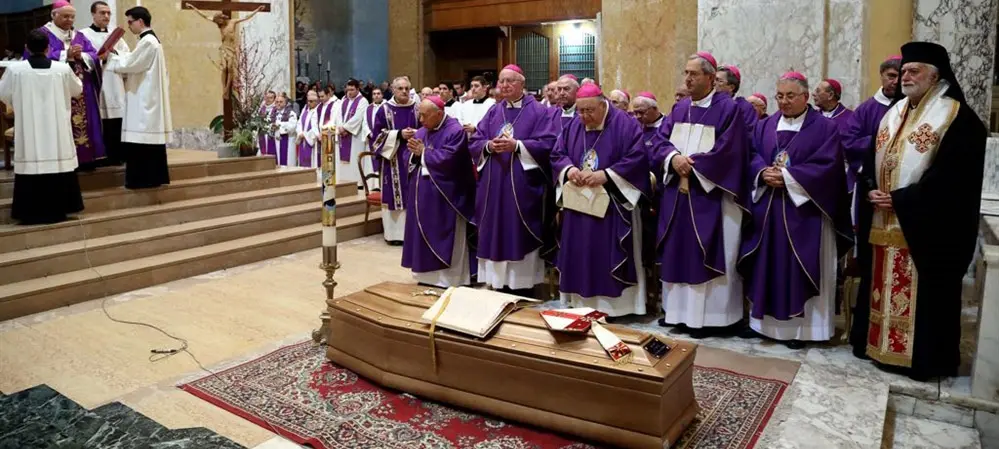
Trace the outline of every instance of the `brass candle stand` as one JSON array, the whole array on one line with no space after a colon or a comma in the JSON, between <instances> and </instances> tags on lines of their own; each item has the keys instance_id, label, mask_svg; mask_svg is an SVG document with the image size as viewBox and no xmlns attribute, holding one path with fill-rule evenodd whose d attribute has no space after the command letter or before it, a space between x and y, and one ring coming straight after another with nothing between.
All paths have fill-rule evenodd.
<instances>
[{"instance_id":1,"label":"brass candle stand","mask_svg":"<svg viewBox=\"0 0 999 449\"><path fill-rule=\"evenodd\" d=\"M319 267L324 271L326 277L322 284L326 292L326 303L320 316L321 326L312 332L312 340L319 345L326 345L328 340L330 315L328 303L333 301L337 284L334 278L336 270L340 268L337 252L336 205L336 142L337 138L335 129L323 129L321 135L321 143L320 148L321 154L322 218L322 238L323 260Z\"/></svg>"}]
</instances>

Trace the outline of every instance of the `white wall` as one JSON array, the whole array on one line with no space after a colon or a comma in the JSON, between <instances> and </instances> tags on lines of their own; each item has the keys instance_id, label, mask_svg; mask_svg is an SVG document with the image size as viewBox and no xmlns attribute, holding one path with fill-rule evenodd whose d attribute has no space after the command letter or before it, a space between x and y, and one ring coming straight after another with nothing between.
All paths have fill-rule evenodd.
<instances>
[{"instance_id":1,"label":"white wall","mask_svg":"<svg viewBox=\"0 0 999 449\"><path fill-rule=\"evenodd\" d=\"M90 11L91 5L97 0L74 0L72 3L76 10L76 17L74 22L74 26L76 29L80 29L88 27L93 23ZM112 23L108 28L113 28L119 24L114 23L115 19L114 18L118 12L116 8L116 0L102 0L109 5L112 11Z\"/></svg>"}]
</instances>

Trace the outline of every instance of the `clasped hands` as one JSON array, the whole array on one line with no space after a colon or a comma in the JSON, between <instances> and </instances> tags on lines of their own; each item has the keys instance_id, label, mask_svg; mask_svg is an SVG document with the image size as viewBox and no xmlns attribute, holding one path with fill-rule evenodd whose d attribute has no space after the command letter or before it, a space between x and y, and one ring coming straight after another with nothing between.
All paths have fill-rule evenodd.
<instances>
[{"instance_id":1,"label":"clasped hands","mask_svg":"<svg viewBox=\"0 0 999 449\"><path fill-rule=\"evenodd\" d=\"M575 167L571 167L567 173L567 177L570 182L579 186L591 186L595 187L604 185L607 181L607 177L604 170L592 171L582 171Z\"/></svg>"},{"instance_id":2,"label":"clasped hands","mask_svg":"<svg viewBox=\"0 0 999 449\"><path fill-rule=\"evenodd\" d=\"M412 128L406 128L400 131L400 132L403 139L410 139L416 134L416 130Z\"/></svg>"},{"instance_id":3,"label":"clasped hands","mask_svg":"<svg viewBox=\"0 0 999 449\"><path fill-rule=\"evenodd\" d=\"M67 52L67 60L77 60L81 58L82 52L82 46L78 45L72 45Z\"/></svg>"},{"instance_id":4,"label":"clasped hands","mask_svg":"<svg viewBox=\"0 0 999 449\"><path fill-rule=\"evenodd\" d=\"M689 176L693 169L695 162L691 157L680 154L676 154L671 160L671 165L676 173L683 177Z\"/></svg>"},{"instance_id":5,"label":"clasped hands","mask_svg":"<svg viewBox=\"0 0 999 449\"><path fill-rule=\"evenodd\" d=\"M407 143L407 147L412 154L416 156L422 156L425 149L425 144L419 139L409 139Z\"/></svg>"},{"instance_id":6,"label":"clasped hands","mask_svg":"<svg viewBox=\"0 0 999 449\"><path fill-rule=\"evenodd\" d=\"M889 211L893 210L892 202L892 198L890 194L883 192L879 190L873 190L868 193L868 198L871 203L877 208L883 210Z\"/></svg>"},{"instance_id":7,"label":"clasped hands","mask_svg":"<svg viewBox=\"0 0 999 449\"><path fill-rule=\"evenodd\" d=\"M774 165L763 170L761 176L764 182L769 186L775 188L782 188L785 186L782 169Z\"/></svg>"},{"instance_id":8,"label":"clasped hands","mask_svg":"<svg viewBox=\"0 0 999 449\"><path fill-rule=\"evenodd\" d=\"M516 151L517 147L517 141L504 135L495 138L490 141L488 145L491 152L498 153L512 153Z\"/></svg>"}]
</instances>

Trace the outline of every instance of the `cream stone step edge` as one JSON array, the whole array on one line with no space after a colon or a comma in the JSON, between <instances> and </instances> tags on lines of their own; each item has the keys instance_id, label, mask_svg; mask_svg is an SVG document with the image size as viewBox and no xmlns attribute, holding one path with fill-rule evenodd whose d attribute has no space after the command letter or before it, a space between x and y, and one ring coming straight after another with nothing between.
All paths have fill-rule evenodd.
<instances>
[{"instance_id":1,"label":"cream stone step edge","mask_svg":"<svg viewBox=\"0 0 999 449\"><path fill-rule=\"evenodd\" d=\"M0 263L0 285L8 284L87 268L87 263L102 265L184 249L197 245L211 244L317 222L320 218L321 204L316 201L302 204L190 222L91 239L85 242L81 240L25 250L6 253ZM362 195L357 195L353 198L339 201L337 211L339 219L364 213L366 203Z\"/></svg>"},{"instance_id":2,"label":"cream stone step edge","mask_svg":"<svg viewBox=\"0 0 999 449\"><path fill-rule=\"evenodd\" d=\"M217 159L213 160L180 162L167 165L171 180L192 179L202 177L270 170L272 170L277 166L275 158L268 156L253 156L255 157ZM96 190L120 186L124 186L124 167L103 167L91 172L84 172L78 173L81 188L85 191ZM0 178L0 198L10 198L13 191L13 177Z\"/></svg>"},{"instance_id":3,"label":"cream stone step edge","mask_svg":"<svg viewBox=\"0 0 999 449\"><path fill-rule=\"evenodd\" d=\"M82 270L0 286L0 321L40 312L171 281L321 246L321 226L317 223L205 246L95 267L99 275L89 268ZM380 211L372 213L367 227L363 226L363 214L337 221L338 237L341 242L381 232Z\"/></svg>"},{"instance_id":4,"label":"cream stone step edge","mask_svg":"<svg viewBox=\"0 0 999 449\"><path fill-rule=\"evenodd\" d=\"M132 232L150 228L248 212L252 211L321 200L320 187L316 184L297 185L206 197L154 205L107 211L84 213L76 219L49 225L25 226L10 224L0 224L0 253L22 250L63 243L82 238L84 234L81 225L89 239L126 232ZM358 195L356 187L349 183L343 183L337 186L337 198L344 199ZM148 221L157 221L156 225L148 225Z\"/></svg>"},{"instance_id":5,"label":"cream stone step edge","mask_svg":"<svg viewBox=\"0 0 999 449\"><path fill-rule=\"evenodd\" d=\"M318 201L321 197L319 185L304 184L210 197L142 207L82 214L78 218L50 225L25 226L9 224L0 225L0 254L64 243L81 239L85 235L90 239L152 228L250 212Z\"/></svg>"},{"instance_id":6,"label":"cream stone step edge","mask_svg":"<svg viewBox=\"0 0 999 449\"><path fill-rule=\"evenodd\" d=\"M318 184L315 179L315 172L310 169L277 169L270 171L264 171L181 180L158 188L137 190L129 190L122 187L85 192L83 195L85 210L98 211L136 207L242 192L244 191L312 183ZM11 222L10 214L12 199L0 199L0 222Z\"/></svg>"}]
</instances>

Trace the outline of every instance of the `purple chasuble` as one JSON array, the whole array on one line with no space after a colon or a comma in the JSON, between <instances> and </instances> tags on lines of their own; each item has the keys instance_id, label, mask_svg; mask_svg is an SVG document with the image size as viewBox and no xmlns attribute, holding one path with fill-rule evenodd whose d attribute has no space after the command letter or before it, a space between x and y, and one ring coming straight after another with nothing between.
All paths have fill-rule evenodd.
<instances>
[{"instance_id":1,"label":"purple chasuble","mask_svg":"<svg viewBox=\"0 0 999 449\"><path fill-rule=\"evenodd\" d=\"M735 203L744 209L749 196L747 175L750 150L745 122L735 103L727 93L715 92L708 108L694 107L690 97L682 99L661 124L659 132L665 143L653 155L651 162L664 180L663 165L668 164L665 172L674 174L663 186L659 206L657 253L661 266L660 277L662 281L671 283L702 284L725 274L726 266L724 252L723 215L722 202L726 193L731 194ZM679 191L680 178L665 159L676 147L668 140L675 126L682 123L699 124L714 128L714 145L710 151L692 156L697 172L717 186L708 193L693 172L689 177L689 192L685 194Z\"/></svg>"},{"instance_id":2,"label":"purple chasuble","mask_svg":"<svg viewBox=\"0 0 999 449\"><path fill-rule=\"evenodd\" d=\"M889 105L884 105L872 97L861 104L848 118L845 122L840 122L839 129L842 140L842 145L846 160L850 167L848 175L848 188L852 193L856 184L856 179L867 153L874 150L874 139L878 131L882 119L889 109Z\"/></svg>"},{"instance_id":3,"label":"purple chasuble","mask_svg":"<svg viewBox=\"0 0 999 449\"><path fill-rule=\"evenodd\" d=\"M636 262L634 257L632 213L619 189L607 174L609 180L604 186L613 199L604 218L599 218L568 209L562 209L561 234L557 266L561 274L559 290L589 298L597 296L619 297L624 289L637 284ZM647 196L649 191L648 159L639 123L627 114L608 104L608 111L602 130L587 130L581 119L577 117L563 130L551 155L553 174L556 178L568 167L582 168L589 152L595 150L596 158L589 157L594 171L611 170Z\"/></svg>"},{"instance_id":4,"label":"purple chasuble","mask_svg":"<svg viewBox=\"0 0 999 449\"><path fill-rule=\"evenodd\" d=\"M67 61L81 80L83 84L83 94L71 100L71 111L73 136L76 147L77 157L80 164L90 163L106 156L102 132L102 124L99 110L100 78L100 60L97 55L97 51L83 33L75 32L70 44L82 46L82 53L89 55L95 67L93 71L86 71L86 63L82 61ZM45 26L38 29L48 35L49 45L48 59L59 62L61 52L70 50L63 41ZM25 60L30 56L26 49L24 53Z\"/></svg>"},{"instance_id":5,"label":"purple chasuble","mask_svg":"<svg viewBox=\"0 0 999 449\"><path fill-rule=\"evenodd\" d=\"M310 144L304 136L297 146L297 159L299 167L310 167L312 162L312 155L315 150L316 145ZM302 130L306 133L314 128L311 120L309 120L310 113L319 114L319 106L311 108L307 107L303 109L299 118L299 122L302 126ZM319 142L318 137L316 142Z\"/></svg>"},{"instance_id":6,"label":"purple chasuble","mask_svg":"<svg viewBox=\"0 0 999 449\"><path fill-rule=\"evenodd\" d=\"M419 129L418 112L417 103L412 100L410 105L400 106L391 100L375 113L374 126L372 130L372 136L376 137L376 141L373 145L373 150L376 154L372 161L375 171L381 172L382 194L382 204L386 205L389 210L404 210L408 201L409 189L408 166L410 154L407 148L407 142L402 136L400 131L406 128ZM397 144L398 148L394 157L390 162L379 154L385 142L382 133L398 133Z\"/></svg>"},{"instance_id":7,"label":"purple chasuble","mask_svg":"<svg viewBox=\"0 0 999 449\"><path fill-rule=\"evenodd\" d=\"M349 120L355 115L358 106L362 97L358 95L352 100L346 97L342 100L341 115L345 124ZM342 162L350 163L350 158L352 146L352 136L350 135L340 137L339 160Z\"/></svg>"},{"instance_id":8,"label":"purple chasuble","mask_svg":"<svg viewBox=\"0 0 999 449\"><path fill-rule=\"evenodd\" d=\"M469 145L473 163L480 167L474 221L479 233L477 257L493 261L519 261L533 251L545 248L540 252L545 256L554 246L554 238L546 233L552 230L544 225L554 216L554 201L551 182L550 154L557 138L558 124L553 113L530 96L524 95L518 107L507 107L510 103L504 100L491 107L478 125ZM493 153L486 149L487 143L500 135L506 123L513 126L513 139L520 141L540 168L525 170L521 162L520 150L512 153Z\"/></svg>"},{"instance_id":9,"label":"purple chasuble","mask_svg":"<svg viewBox=\"0 0 999 449\"><path fill-rule=\"evenodd\" d=\"M754 133L750 176L755 180L764 169L775 165L784 167L807 194L809 201L796 208L786 188L769 188L751 207L753 218L751 231L743 234L738 269L744 280L744 293L752 303L751 316L760 319L766 315L782 321L802 315L806 301L819 294L822 225L827 217L836 228L839 256L849 249L852 239L844 165L837 125L809 107L800 131L776 131L781 115L777 114L759 123ZM760 175L759 188L765 186Z\"/></svg>"},{"instance_id":10,"label":"purple chasuble","mask_svg":"<svg viewBox=\"0 0 999 449\"><path fill-rule=\"evenodd\" d=\"M446 115L437 130L420 128L414 137L423 141L425 145L424 157L412 156L409 171L409 197L406 206L408 213L406 225L402 261L402 266L418 273L437 271L451 267L453 251L456 238L466 238L466 235L456 236L457 218L470 221L475 208L475 182L472 164L468 154L468 138L461 124L453 118ZM423 169L430 173L424 176Z\"/></svg>"},{"instance_id":11,"label":"purple chasuble","mask_svg":"<svg viewBox=\"0 0 999 449\"><path fill-rule=\"evenodd\" d=\"M754 106L743 97L737 97L733 99L738 109L740 114L745 122L747 134L751 136L752 133L755 128L756 124L759 120L757 112Z\"/></svg>"},{"instance_id":12,"label":"purple chasuble","mask_svg":"<svg viewBox=\"0 0 999 449\"><path fill-rule=\"evenodd\" d=\"M574 111L571 116L565 116L564 111L560 106L555 108L556 114L558 118L560 128L559 131L564 129L570 125L574 119L578 118L578 114Z\"/></svg>"}]
</instances>

